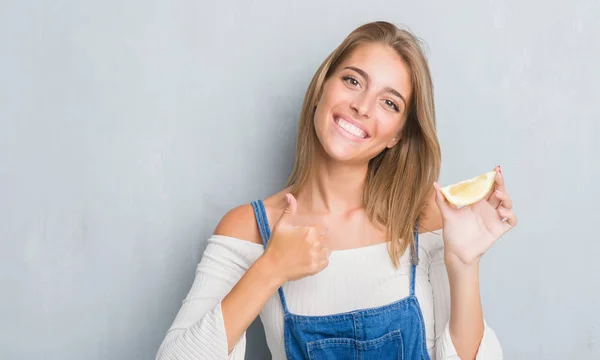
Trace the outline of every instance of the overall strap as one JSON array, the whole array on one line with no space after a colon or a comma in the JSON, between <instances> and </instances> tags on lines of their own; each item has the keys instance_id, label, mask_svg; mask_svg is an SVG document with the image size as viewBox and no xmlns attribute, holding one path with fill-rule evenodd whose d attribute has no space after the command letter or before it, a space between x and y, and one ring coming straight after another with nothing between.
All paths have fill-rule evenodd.
<instances>
[{"instance_id":1,"label":"overall strap","mask_svg":"<svg viewBox=\"0 0 600 360\"><path fill-rule=\"evenodd\" d=\"M419 258L418 251L419 246L418 241L419 241L418 222L416 228L414 232L414 244L412 248L411 261L411 269L410 292L410 296L415 296L416 269L419 262Z\"/></svg>"},{"instance_id":2,"label":"overall strap","mask_svg":"<svg viewBox=\"0 0 600 360\"><path fill-rule=\"evenodd\" d=\"M271 236L270 229L267 218L265 209L262 200L252 201L252 204L262 241L265 248L267 247L267 242Z\"/></svg>"},{"instance_id":3,"label":"overall strap","mask_svg":"<svg viewBox=\"0 0 600 360\"><path fill-rule=\"evenodd\" d=\"M263 201L261 200L257 200L252 202L252 204L263 244L266 250L268 240L270 239L271 233ZM283 288L279 287L278 291L284 312L284 314L289 313L287 306L286 300L283 292Z\"/></svg>"}]
</instances>

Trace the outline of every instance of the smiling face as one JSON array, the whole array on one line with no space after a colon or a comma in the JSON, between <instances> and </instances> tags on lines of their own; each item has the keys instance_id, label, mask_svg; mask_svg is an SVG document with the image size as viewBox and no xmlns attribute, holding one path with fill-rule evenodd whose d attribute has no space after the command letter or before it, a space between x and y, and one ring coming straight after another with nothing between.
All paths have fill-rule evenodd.
<instances>
[{"instance_id":1,"label":"smiling face","mask_svg":"<svg viewBox=\"0 0 600 360\"><path fill-rule=\"evenodd\" d=\"M317 136L325 152L332 160L353 163L366 163L387 147L391 148L398 143L401 129L405 122L408 102L412 91L410 74L407 66L401 57L390 47L376 43L367 43L357 47L341 62L323 85L322 94L317 106L314 117L314 124Z\"/></svg>"}]
</instances>

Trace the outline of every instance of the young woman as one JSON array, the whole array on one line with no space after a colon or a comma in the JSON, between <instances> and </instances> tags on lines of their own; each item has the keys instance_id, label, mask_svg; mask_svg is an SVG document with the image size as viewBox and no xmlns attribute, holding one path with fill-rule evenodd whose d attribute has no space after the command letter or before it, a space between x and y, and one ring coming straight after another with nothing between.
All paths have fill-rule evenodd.
<instances>
[{"instance_id":1,"label":"young woman","mask_svg":"<svg viewBox=\"0 0 600 360\"><path fill-rule=\"evenodd\" d=\"M439 190L440 151L435 129L433 91L428 65L417 38L387 22L375 22L358 27L327 57L314 76L307 91L299 122L295 163L288 187L264 200L237 207L225 215L210 238L191 289L158 352L157 359L244 359L246 330L259 313L273 359L502 359L502 351L493 332L484 322L479 298L479 259L500 236L517 224L510 197L506 194L502 172L497 166L494 188L486 198L475 204L457 209L448 204Z\"/></svg>"}]
</instances>

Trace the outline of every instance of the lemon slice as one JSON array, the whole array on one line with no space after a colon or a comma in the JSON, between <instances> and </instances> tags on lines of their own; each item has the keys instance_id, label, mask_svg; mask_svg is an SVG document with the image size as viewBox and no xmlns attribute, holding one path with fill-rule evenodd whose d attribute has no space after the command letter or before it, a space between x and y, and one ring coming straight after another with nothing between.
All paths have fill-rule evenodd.
<instances>
[{"instance_id":1,"label":"lemon slice","mask_svg":"<svg viewBox=\"0 0 600 360\"><path fill-rule=\"evenodd\" d=\"M459 207L469 205L477 202L484 198L491 189L494 184L495 176L495 171L491 171L469 179L461 181L455 184L450 185L440 188L441 192L450 203Z\"/></svg>"}]
</instances>

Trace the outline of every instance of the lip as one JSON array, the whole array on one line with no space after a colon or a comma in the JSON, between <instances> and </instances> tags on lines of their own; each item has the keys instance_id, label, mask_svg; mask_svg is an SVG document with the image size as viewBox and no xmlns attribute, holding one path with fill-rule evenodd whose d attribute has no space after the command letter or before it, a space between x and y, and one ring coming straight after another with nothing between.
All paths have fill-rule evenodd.
<instances>
[{"instance_id":1,"label":"lip","mask_svg":"<svg viewBox=\"0 0 600 360\"><path fill-rule=\"evenodd\" d=\"M336 118L340 118L362 130L366 135L366 139L361 139L353 136L355 140L361 141L370 138L370 134L369 133L362 123L353 119L352 118L338 113L334 113L332 116L332 120L337 128L339 126L335 121ZM344 131L345 134L345 130L341 129L339 129Z\"/></svg>"}]
</instances>

